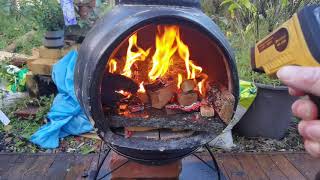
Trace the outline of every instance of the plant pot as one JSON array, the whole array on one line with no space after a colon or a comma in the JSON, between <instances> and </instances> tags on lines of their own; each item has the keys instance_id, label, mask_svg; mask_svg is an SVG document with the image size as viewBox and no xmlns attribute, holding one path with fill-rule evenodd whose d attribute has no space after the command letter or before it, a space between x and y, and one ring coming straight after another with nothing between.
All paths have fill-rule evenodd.
<instances>
[{"instance_id":1,"label":"plant pot","mask_svg":"<svg viewBox=\"0 0 320 180\"><path fill-rule=\"evenodd\" d=\"M64 30L61 30L57 31L47 31L45 34L45 36L43 40L43 45L48 48L62 48L64 45Z\"/></svg>"},{"instance_id":2,"label":"plant pot","mask_svg":"<svg viewBox=\"0 0 320 180\"><path fill-rule=\"evenodd\" d=\"M274 87L272 86L260 84L257 83L256 85L258 89L257 97L253 103L237 125L233 128L233 132L245 137L260 137L278 139L283 139L293 119L293 116L291 110L292 103L298 98L290 96L288 92L288 88L285 86Z\"/></svg>"},{"instance_id":3,"label":"plant pot","mask_svg":"<svg viewBox=\"0 0 320 180\"><path fill-rule=\"evenodd\" d=\"M79 6L79 14L81 19L86 19L89 15L89 14L92 10L92 8L87 5L83 5L85 6Z\"/></svg>"}]
</instances>

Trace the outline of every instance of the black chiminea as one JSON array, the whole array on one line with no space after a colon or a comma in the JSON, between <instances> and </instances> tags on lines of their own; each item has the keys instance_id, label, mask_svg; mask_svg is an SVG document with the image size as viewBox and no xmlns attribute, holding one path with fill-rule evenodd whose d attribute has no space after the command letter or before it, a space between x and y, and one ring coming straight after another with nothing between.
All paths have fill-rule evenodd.
<instances>
[{"instance_id":1,"label":"black chiminea","mask_svg":"<svg viewBox=\"0 0 320 180\"><path fill-rule=\"evenodd\" d=\"M234 96L234 102L231 107L232 115L237 105L239 89L237 71L232 50L223 34L215 23L200 10L199 0L120 0L116 6L91 29L81 46L75 72L75 84L76 94L81 105L89 119L93 122L99 136L116 152L132 160L145 163L166 163L185 157L213 139L224 129L225 123L221 120L223 115L207 118L202 117L197 106L202 106L206 99L211 99L202 94L211 94L207 92L203 93L204 82L213 82L221 85L228 92ZM148 90L161 87L165 88L169 87L163 79L174 82L175 95L170 94L172 99L164 104L155 104L155 100L150 97L152 104L146 103L141 106L130 108L130 103L123 105L124 110L129 105L130 111L120 112L115 107L122 109L120 101L133 101L131 95L124 95L123 89L132 94L137 93L141 84ZM129 138L125 127L151 128L150 132L159 132L159 138L141 138L137 137ZM169 130L174 134L177 129L183 130L184 133L192 131L189 135L171 138L162 138L162 129ZM168 113L167 108L170 103L177 104L177 99L184 109L185 113ZM181 92L182 87L181 80L187 84L186 79L198 84L186 93ZM196 96L196 102L189 106L188 102L179 99L181 95L187 96L188 101ZM169 96L167 91L160 95L154 92L161 102ZM190 112L187 108L194 108L198 110ZM186 68L184 73L179 71L181 67ZM125 68L129 63L129 68ZM169 107L177 107L173 105Z\"/></svg>"}]
</instances>

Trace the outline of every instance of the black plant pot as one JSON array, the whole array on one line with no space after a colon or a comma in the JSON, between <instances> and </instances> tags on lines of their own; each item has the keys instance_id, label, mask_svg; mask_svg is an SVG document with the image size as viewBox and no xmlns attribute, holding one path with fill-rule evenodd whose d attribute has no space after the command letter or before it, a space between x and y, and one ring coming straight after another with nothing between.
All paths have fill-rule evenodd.
<instances>
[{"instance_id":1,"label":"black plant pot","mask_svg":"<svg viewBox=\"0 0 320 180\"><path fill-rule=\"evenodd\" d=\"M64 30L60 30L56 31L47 31L45 34L45 36L43 40L43 45L48 48L62 48L64 45Z\"/></svg>"},{"instance_id":2,"label":"black plant pot","mask_svg":"<svg viewBox=\"0 0 320 180\"><path fill-rule=\"evenodd\" d=\"M288 88L284 86L277 87L266 85L260 84L256 84L258 91L257 97L251 106L246 113L239 122L233 129L233 131L241 136L248 137L260 137L271 138L281 140L285 135L293 118L291 107L293 103L297 98L293 97L288 94Z\"/></svg>"}]
</instances>

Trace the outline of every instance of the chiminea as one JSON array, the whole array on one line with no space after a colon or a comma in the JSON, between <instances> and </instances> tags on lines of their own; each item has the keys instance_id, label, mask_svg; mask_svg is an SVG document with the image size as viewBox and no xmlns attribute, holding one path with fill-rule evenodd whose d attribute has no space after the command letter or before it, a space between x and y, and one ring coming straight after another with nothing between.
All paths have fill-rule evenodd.
<instances>
[{"instance_id":1,"label":"chiminea","mask_svg":"<svg viewBox=\"0 0 320 180\"><path fill-rule=\"evenodd\" d=\"M75 71L75 84L76 94L81 105L89 119L93 122L99 136L117 153L133 160L144 163L165 163L180 159L190 154L219 135L230 121L238 102L239 85L237 71L232 50L224 36L215 23L200 10L199 0L120 0L116 7L98 22L87 35L80 49Z\"/></svg>"}]
</instances>

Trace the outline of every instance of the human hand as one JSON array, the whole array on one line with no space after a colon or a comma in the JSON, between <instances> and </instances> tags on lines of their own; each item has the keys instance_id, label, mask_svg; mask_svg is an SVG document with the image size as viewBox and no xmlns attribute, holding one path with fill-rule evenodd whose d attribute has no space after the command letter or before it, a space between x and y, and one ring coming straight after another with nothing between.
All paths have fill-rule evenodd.
<instances>
[{"instance_id":1,"label":"human hand","mask_svg":"<svg viewBox=\"0 0 320 180\"><path fill-rule=\"evenodd\" d=\"M308 99L298 99L292 106L292 110L294 115L298 117L302 120L299 124L298 129L299 129L299 133L303 136L305 148L309 154L315 157L320 157L320 121L318 118L318 108L315 103ZM278 78L285 84L289 87L289 93L294 96L302 96L306 94L312 94L316 96L320 97L320 68L316 67L304 67L292 66L288 66L280 69L277 74Z\"/></svg>"}]
</instances>

